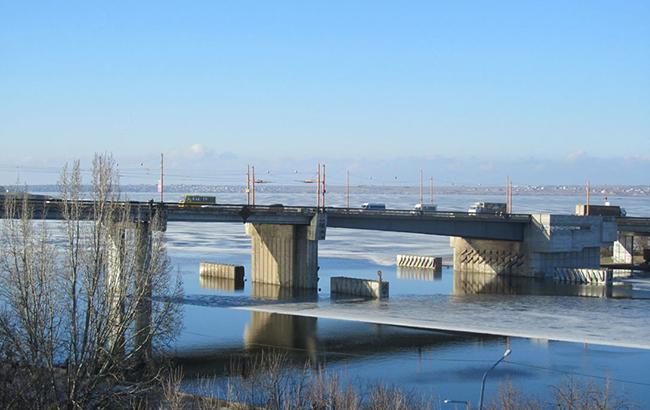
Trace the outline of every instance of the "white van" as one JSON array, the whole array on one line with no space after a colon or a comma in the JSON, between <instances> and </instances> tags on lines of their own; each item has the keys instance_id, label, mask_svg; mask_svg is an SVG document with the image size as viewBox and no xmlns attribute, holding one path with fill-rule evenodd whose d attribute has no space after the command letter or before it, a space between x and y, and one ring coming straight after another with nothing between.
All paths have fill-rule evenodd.
<instances>
[{"instance_id":1,"label":"white van","mask_svg":"<svg viewBox=\"0 0 650 410\"><path fill-rule=\"evenodd\" d=\"M419 203L414 206L414 211L421 212L436 212L437 210L437 205L433 204L425 204Z\"/></svg>"}]
</instances>

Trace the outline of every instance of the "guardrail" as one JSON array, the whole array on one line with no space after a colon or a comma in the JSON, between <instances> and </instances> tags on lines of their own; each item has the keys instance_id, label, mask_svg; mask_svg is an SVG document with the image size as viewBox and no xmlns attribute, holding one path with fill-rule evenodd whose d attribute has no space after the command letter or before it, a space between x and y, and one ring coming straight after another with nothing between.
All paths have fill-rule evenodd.
<instances>
[{"instance_id":1,"label":"guardrail","mask_svg":"<svg viewBox=\"0 0 650 410\"><path fill-rule=\"evenodd\" d=\"M392 216L401 217L417 217L423 219L437 219L470 218L474 220L492 220L516 222L529 222L530 214L471 214L467 212L453 211L423 211L400 209L370 210L358 208L327 207L322 211L333 216L349 216L368 217L379 216L388 217ZM215 212L225 212L238 213L242 212L269 213L277 214L281 213L303 215L312 215L318 212L317 207L307 206L261 205L231 204L197 205L186 205L175 202L164 202L164 208L167 213L184 212L207 214ZM64 203L64 200L56 198L46 199L31 199L23 200L18 197L17 201L18 205L26 203L36 209L41 209L45 207L55 207ZM135 210L158 208L162 205L158 202L146 201L116 201L112 205L128 206ZM81 200L77 202L81 208L91 208L96 203L91 200ZM4 204L0 202L0 207L4 208ZM650 224L650 219L646 219Z\"/></svg>"},{"instance_id":2,"label":"guardrail","mask_svg":"<svg viewBox=\"0 0 650 410\"><path fill-rule=\"evenodd\" d=\"M497 221L521 223L530 222L531 214L472 214L460 211L422 211L403 209L370 210L360 208L326 207L323 211L333 217L339 216L346 217L388 217L392 216L399 217L415 217L426 220L445 219L455 219L483 221ZM288 214L309 216L316 214L319 210L312 206L259 205L233 204L195 205L182 205L176 202L164 202L164 208L167 213L184 212L207 214L215 212L224 212L237 213L246 212L268 214ZM17 203L20 207L23 202L37 210L56 206L63 203L63 199L53 198L29 198L25 200L17 195ZM113 204L130 207L135 211L160 207L162 203L149 201L117 201ZM625 226L650 226L650 217L616 217L617 224ZM91 200L79 200L78 203L81 208L91 209L95 202ZM4 202L0 200L0 209L4 209Z\"/></svg>"}]
</instances>

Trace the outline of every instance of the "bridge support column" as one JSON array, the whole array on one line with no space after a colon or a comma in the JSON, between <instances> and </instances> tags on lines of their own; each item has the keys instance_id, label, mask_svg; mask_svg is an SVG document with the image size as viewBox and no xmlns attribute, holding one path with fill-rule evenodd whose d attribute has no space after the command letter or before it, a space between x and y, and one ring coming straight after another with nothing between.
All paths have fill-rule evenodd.
<instances>
[{"instance_id":1,"label":"bridge support column","mask_svg":"<svg viewBox=\"0 0 650 410\"><path fill-rule=\"evenodd\" d=\"M623 233L619 233L617 239L613 245L613 253L612 258L613 262L618 263L624 263L628 264L633 263L633 251L634 237L635 236Z\"/></svg>"},{"instance_id":2,"label":"bridge support column","mask_svg":"<svg viewBox=\"0 0 650 410\"><path fill-rule=\"evenodd\" d=\"M140 296L136 307L135 334L135 345L141 347L140 353L138 359L139 365L146 365L149 361L151 355L152 345L151 347L152 291L151 275L149 271L150 267L152 239L151 223L147 222L137 222L135 225L135 244L136 248L135 255L135 293Z\"/></svg>"},{"instance_id":3,"label":"bridge support column","mask_svg":"<svg viewBox=\"0 0 650 410\"><path fill-rule=\"evenodd\" d=\"M124 299L126 295L125 264L125 228L117 228L109 235L108 262L108 289L110 297L111 308L113 312L108 325L111 330L120 329L120 324L124 319L125 312ZM112 331L109 340L109 345L119 357L123 358L125 354L125 342L123 334Z\"/></svg>"},{"instance_id":4,"label":"bridge support column","mask_svg":"<svg viewBox=\"0 0 650 410\"><path fill-rule=\"evenodd\" d=\"M273 284L285 287L313 289L318 287L318 239L324 239L326 222L324 222L324 215L320 214L314 217L310 225L287 225L246 223L246 233L251 237L252 249L252 282L257 283Z\"/></svg>"},{"instance_id":5,"label":"bridge support column","mask_svg":"<svg viewBox=\"0 0 650 410\"><path fill-rule=\"evenodd\" d=\"M523 271L526 260L522 250L520 242L468 239L456 237L451 237L451 244L454 250L453 265L455 271L464 271L497 274L516 274Z\"/></svg>"},{"instance_id":6,"label":"bridge support column","mask_svg":"<svg viewBox=\"0 0 650 410\"><path fill-rule=\"evenodd\" d=\"M138 363L143 366L148 363L151 353L152 288L151 277L149 270L151 255L152 238L151 223L139 221L132 224L133 230L133 236L128 235L127 229L123 227L116 228L110 237L108 269L108 285L114 312L111 318L113 328L122 328L121 324L125 319L125 303L128 297L129 280L134 280L134 293L137 297L137 305L135 309L134 345L139 348ZM113 345L117 354L124 355L126 344L123 334L113 334L108 342ZM134 264L131 268L127 261L128 257L133 257ZM134 250L127 250L127 244L134 246ZM126 269L134 269L130 272Z\"/></svg>"},{"instance_id":7,"label":"bridge support column","mask_svg":"<svg viewBox=\"0 0 650 410\"><path fill-rule=\"evenodd\" d=\"M454 250L454 269L458 271L538 277L553 276L557 268L600 268L600 248L611 244L616 236L616 221L594 216L578 216L539 214L531 216L531 222L525 231L523 241L519 242L460 238L451 238L451 244Z\"/></svg>"}]
</instances>

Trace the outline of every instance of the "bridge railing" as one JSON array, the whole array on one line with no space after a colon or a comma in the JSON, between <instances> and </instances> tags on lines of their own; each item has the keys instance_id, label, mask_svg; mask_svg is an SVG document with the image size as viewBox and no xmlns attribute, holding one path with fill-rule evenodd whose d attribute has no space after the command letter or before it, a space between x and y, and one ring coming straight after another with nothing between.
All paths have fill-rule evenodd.
<instances>
[{"instance_id":1,"label":"bridge railing","mask_svg":"<svg viewBox=\"0 0 650 410\"><path fill-rule=\"evenodd\" d=\"M527 222L531 219L529 214L471 214L467 212L457 211L429 211L407 210L392 209L378 210L370 210L358 208L349 208L327 207L326 212L331 215L352 216L357 216L361 217L368 216L384 216L419 217L423 219L455 219L488 220L493 220L517 222Z\"/></svg>"}]
</instances>

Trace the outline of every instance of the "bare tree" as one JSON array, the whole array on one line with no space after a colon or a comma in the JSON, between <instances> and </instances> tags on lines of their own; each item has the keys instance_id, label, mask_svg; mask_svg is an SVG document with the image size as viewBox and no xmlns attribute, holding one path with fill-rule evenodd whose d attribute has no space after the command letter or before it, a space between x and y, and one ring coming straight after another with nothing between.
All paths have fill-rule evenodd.
<instances>
[{"instance_id":1,"label":"bare tree","mask_svg":"<svg viewBox=\"0 0 650 410\"><path fill-rule=\"evenodd\" d=\"M33 408L55 407L82 408L129 402L155 384L157 366L152 365L152 352L168 343L178 330L180 309L165 296L180 297L181 283L172 279L161 231L161 221L146 212L140 215L120 198L118 174L114 160L108 155L95 155L90 192L84 194L79 161L63 169L59 183L61 198L50 211L62 214L62 222L34 221L30 201L7 197L0 241L0 294L3 310L0 314L0 341L3 376L12 376L11 387L13 394L3 404L8 407L22 407L26 404Z\"/></svg>"}]
</instances>

